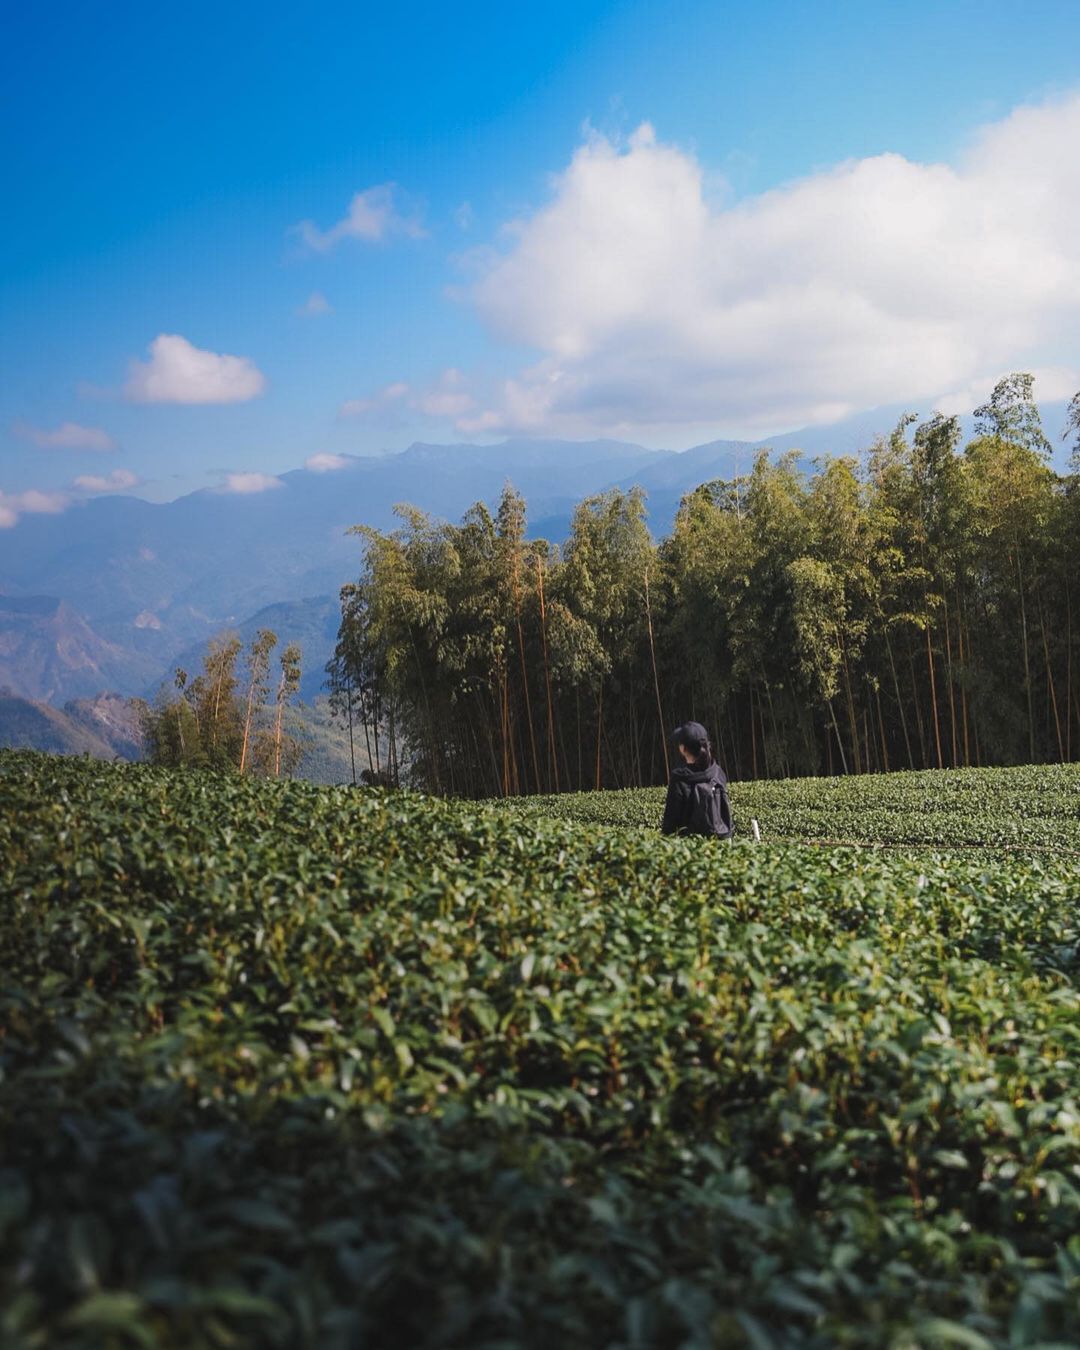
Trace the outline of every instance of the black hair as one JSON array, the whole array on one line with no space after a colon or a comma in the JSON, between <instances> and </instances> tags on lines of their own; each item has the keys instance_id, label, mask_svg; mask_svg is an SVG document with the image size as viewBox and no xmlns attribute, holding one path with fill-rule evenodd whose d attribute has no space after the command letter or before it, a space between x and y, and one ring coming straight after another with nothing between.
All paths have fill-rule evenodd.
<instances>
[{"instance_id":1,"label":"black hair","mask_svg":"<svg viewBox=\"0 0 1080 1350\"><path fill-rule=\"evenodd\" d=\"M703 725L694 721L689 721L678 726L673 735L674 745L685 747L699 764L708 764L712 758L712 750L707 731Z\"/></svg>"}]
</instances>

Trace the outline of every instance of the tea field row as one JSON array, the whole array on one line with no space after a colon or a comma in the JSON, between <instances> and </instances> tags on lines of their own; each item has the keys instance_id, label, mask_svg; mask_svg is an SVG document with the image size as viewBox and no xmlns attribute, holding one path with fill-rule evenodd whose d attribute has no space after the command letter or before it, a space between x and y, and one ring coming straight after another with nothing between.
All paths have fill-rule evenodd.
<instances>
[{"instance_id":1,"label":"tea field row","mask_svg":"<svg viewBox=\"0 0 1080 1350\"><path fill-rule=\"evenodd\" d=\"M4 752L0 773L0 1343L17 1346L608 1347L1062 1346L1080 1343L1080 876L1069 858L1035 854L987 864L981 856L787 845L711 848L645 831L394 793L228 778Z\"/></svg>"},{"instance_id":2,"label":"tea field row","mask_svg":"<svg viewBox=\"0 0 1080 1350\"><path fill-rule=\"evenodd\" d=\"M750 818L757 818L765 840L839 842L935 848L1071 851L1080 859L1080 764L1006 768L929 771L831 778L756 781L731 784L730 793L738 834L747 838ZM664 788L650 788L517 798L503 804L522 819L541 815L594 824L656 829L663 811Z\"/></svg>"}]
</instances>

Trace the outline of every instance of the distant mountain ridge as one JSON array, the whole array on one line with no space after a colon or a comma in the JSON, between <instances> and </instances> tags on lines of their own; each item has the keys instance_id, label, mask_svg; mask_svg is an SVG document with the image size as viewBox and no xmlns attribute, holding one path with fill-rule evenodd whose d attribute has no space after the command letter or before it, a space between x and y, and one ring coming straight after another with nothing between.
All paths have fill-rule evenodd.
<instances>
[{"instance_id":1,"label":"distant mountain ridge","mask_svg":"<svg viewBox=\"0 0 1080 1350\"><path fill-rule=\"evenodd\" d=\"M892 429L905 406L894 404L827 427L809 428L757 441L714 441L676 453L618 441L509 440L495 445L417 443L402 452L371 457L345 457L343 468L321 473L300 469L281 474L279 488L248 495L205 489L161 505L130 497L101 497L75 505L61 516L29 515L0 535L0 577L8 594L0 596L0 682L27 697L56 703L110 689L127 694L145 693L182 657L188 662L212 634L225 628L274 627L283 643L290 640L289 624L306 634L304 695L310 699L336 620L327 615L341 586L358 572L362 546L346 532L354 524L393 528L395 503L408 502L440 518L457 519L477 499L493 505L508 480L527 498L531 534L565 538L573 508L584 497L612 486L645 488L654 533L667 532L682 495L702 482L748 471L761 448L800 449L805 460L827 452L851 454ZM1056 437L1065 417L1065 403L1043 406L1048 433ZM316 597L317 616L307 615L305 597ZM281 605L285 610L256 623L261 612Z\"/></svg>"}]
</instances>

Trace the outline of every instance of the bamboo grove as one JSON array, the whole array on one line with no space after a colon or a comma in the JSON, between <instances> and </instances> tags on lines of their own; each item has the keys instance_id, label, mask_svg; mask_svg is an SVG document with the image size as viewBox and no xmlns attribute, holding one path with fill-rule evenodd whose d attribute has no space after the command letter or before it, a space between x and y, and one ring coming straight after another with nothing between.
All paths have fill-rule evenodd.
<instances>
[{"instance_id":1,"label":"bamboo grove","mask_svg":"<svg viewBox=\"0 0 1080 1350\"><path fill-rule=\"evenodd\" d=\"M563 547L526 536L526 505L508 484L494 513L477 503L456 526L403 506L394 532L354 527L364 544L362 575L342 590L342 623L328 674L333 699L362 736L378 773L447 794L485 796L646 785L664 781L671 727L690 716L711 727L716 752L734 778L751 778L1066 760L1080 757L1080 394L1072 400L1068 435L1077 437L1069 476L1054 473L1028 374L1004 378L976 416L976 437L963 447L957 418L905 419L862 457L822 459L809 473L792 454L773 461L763 452L747 476L702 485L684 497L670 534L657 544L649 534L643 492L610 490L580 503Z\"/></svg>"},{"instance_id":2,"label":"bamboo grove","mask_svg":"<svg viewBox=\"0 0 1080 1350\"><path fill-rule=\"evenodd\" d=\"M203 671L191 679L183 668L176 668L173 694L163 690L153 705L141 705L141 720L146 756L154 764L170 767L185 765L277 777L290 774L299 763L303 747L288 729L286 714L300 684L302 652L298 644L290 642L279 654L277 675L271 668L271 656L279 640L273 630L259 629L245 653L236 634L226 632L210 640L203 659ZM243 670L236 669L243 655Z\"/></svg>"}]
</instances>

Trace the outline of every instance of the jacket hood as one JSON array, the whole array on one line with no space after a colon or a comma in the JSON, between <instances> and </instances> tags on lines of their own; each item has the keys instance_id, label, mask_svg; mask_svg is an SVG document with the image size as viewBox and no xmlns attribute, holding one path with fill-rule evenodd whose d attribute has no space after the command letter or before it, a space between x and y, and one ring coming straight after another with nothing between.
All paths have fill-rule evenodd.
<instances>
[{"instance_id":1,"label":"jacket hood","mask_svg":"<svg viewBox=\"0 0 1080 1350\"><path fill-rule=\"evenodd\" d=\"M672 779L683 781L692 784L700 784L714 782L727 783L727 779L721 767L715 760L702 770L682 763L672 771Z\"/></svg>"}]
</instances>

